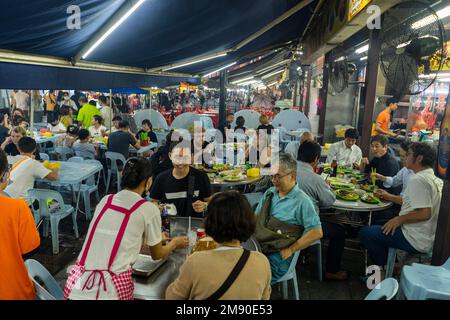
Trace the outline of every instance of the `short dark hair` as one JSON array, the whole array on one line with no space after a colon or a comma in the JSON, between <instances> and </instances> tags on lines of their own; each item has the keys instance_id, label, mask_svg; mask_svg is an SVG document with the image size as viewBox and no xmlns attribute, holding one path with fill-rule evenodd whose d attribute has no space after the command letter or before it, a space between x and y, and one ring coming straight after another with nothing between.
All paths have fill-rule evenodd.
<instances>
[{"instance_id":1,"label":"short dark hair","mask_svg":"<svg viewBox=\"0 0 450 320\"><path fill-rule=\"evenodd\" d=\"M94 120L101 124L102 124L103 120L102 116L98 115L94 115Z\"/></svg>"},{"instance_id":2,"label":"short dark hair","mask_svg":"<svg viewBox=\"0 0 450 320\"><path fill-rule=\"evenodd\" d=\"M182 145L178 146L183 140L183 139L181 136L179 141L171 141L169 148L169 153L173 153L172 152L175 148L180 147L181 149ZM189 147L185 147L191 149L192 146L190 145Z\"/></svg>"},{"instance_id":3,"label":"short dark hair","mask_svg":"<svg viewBox=\"0 0 450 320\"><path fill-rule=\"evenodd\" d=\"M395 97L390 97L392 98L388 98L386 102L386 106L389 106L390 104L394 104L399 102L399 99Z\"/></svg>"},{"instance_id":4,"label":"short dark hair","mask_svg":"<svg viewBox=\"0 0 450 320\"><path fill-rule=\"evenodd\" d=\"M131 158L125 163L124 168L122 172L122 180L121 184L122 188L134 189L138 187L141 183L151 177L153 173L152 170L151 162L147 159L143 157L139 157L137 158Z\"/></svg>"},{"instance_id":5,"label":"short dark hair","mask_svg":"<svg viewBox=\"0 0 450 320\"><path fill-rule=\"evenodd\" d=\"M359 133L357 129L353 128L350 128L345 131L345 138L358 139L359 137Z\"/></svg>"},{"instance_id":6,"label":"short dark hair","mask_svg":"<svg viewBox=\"0 0 450 320\"><path fill-rule=\"evenodd\" d=\"M234 114L230 112L228 113L227 113L226 117L230 116L234 116Z\"/></svg>"},{"instance_id":7,"label":"short dark hair","mask_svg":"<svg viewBox=\"0 0 450 320\"><path fill-rule=\"evenodd\" d=\"M388 142L388 140L386 136L382 135L378 135L373 137L372 136L371 143L375 142L379 142L383 147L387 146Z\"/></svg>"},{"instance_id":8,"label":"short dark hair","mask_svg":"<svg viewBox=\"0 0 450 320\"><path fill-rule=\"evenodd\" d=\"M69 125L67 128L67 129L66 133L74 135L78 135L79 129L77 126L73 125Z\"/></svg>"},{"instance_id":9,"label":"short dark hair","mask_svg":"<svg viewBox=\"0 0 450 320\"><path fill-rule=\"evenodd\" d=\"M1 175L7 170L9 165L8 163L7 156L3 149L0 148L0 175Z\"/></svg>"},{"instance_id":10,"label":"short dark hair","mask_svg":"<svg viewBox=\"0 0 450 320\"><path fill-rule=\"evenodd\" d=\"M33 138L29 137L23 137L19 140L18 144L18 148L21 152L26 153L33 153L36 149L37 144L35 140Z\"/></svg>"},{"instance_id":11,"label":"short dark hair","mask_svg":"<svg viewBox=\"0 0 450 320\"><path fill-rule=\"evenodd\" d=\"M310 163L314 162L317 158L320 158L321 152L321 147L317 142L311 141L305 141L299 146L297 159L303 162Z\"/></svg>"},{"instance_id":12,"label":"short dark hair","mask_svg":"<svg viewBox=\"0 0 450 320\"><path fill-rule=\"evenodd\" d=\"M97 106L97 102L94 100L90 100L89 103L90 105Z\"/></svg>"},{"instance_id":13,"label":"short dark hair","mask_svg":"<svg viewBox=\"0 0 450 320\"><path fill-rule=\"evenodd\" d=\"M118 116L114 116L116 117L113 117L112 121L122 121L122 117Z\"/></svg>"},{"instance_id":14,"label":"short dark hair","mask_svg":"<svg viewBox=\"0 0 450 320\"><path fill-rule=\"evenodd\" d=\"M123 120L119 122L119 127L120 129L129 128L129 122L125 120Z\"/></svg>"},{"instance_id":15,"label":"short dark hair","mask_svg":"<svg viewBox=\"0 0 450 320\"><path fill-rule=\"evenodd\" d=\"M90 133L87 129L80 129L78 133L78 136L80 140L84 140L89 137Z\"/></svg>"},{"instance_id":16,"label":"short dark hair","mask_svg":"<svg viewBox=\"0 0 450 320\"><path fill-rule=\"evenodd\" d=\"M151 120L145 119L142 121L142 125L147 124L148 125L150 129L152 129L152 125L150 121Z\"/></svg>"},{"instance_id":17,"label":"short dark hair","mask_svg":"<svg viewBox=\"0 0 450 320\"><path fill-rule=\"evenodd\" d=\"M238 116L236 120L236 125L240 127L244 126L245 122L245 118L242 116Z\"/></svg>"},{"instance_id":18,"label":"short dark hair","mask_svg":"<svg viewBox=\"0 0 450 320\"><path fill-rule=\"evenodd\" d=\"M415 142L410 145L409 148L413 153L414 160L416 160L419 155L423 156L421 163L422 167L433 167L435 163L437 156L436 148L428 143L424 142Z\"/></svg>"},{"instance_id":19,"label":"short dark hair","mask_svg":"<svg viewBox=\"0 0 450 320\"><path fill-rule=\"evenodd\" d=\"M247 241L255 231L256 227L256 217L248 201L243 195L236 191L228 191L215 194L208 205L208 213L205 219L205 229L206 233L219 243L221 243L236 240L243 242Z\"/></svg>"},{"instance_id":20,"label":"short dark hair","mask_svg":"<svg viewBox=\"0 0 450 320\"><path fill-rule=\"evenodd\" d=\"M401 149L405 151L408 151L410 146L411 146L412 143L408 141L403 141L400 145Z\"/></svg>"},{"instance_id":21,"label":"short dark hair","mask_svg":"<svg viewBox=\"0 0 450 320\"><path fill-rule=\"evenodd\" d=\"M82 95L81 95L78 100L80 103L80 101L86 103L88 101L86 96Z\"/></svg>"},{"instance_id":22,"label":"short dark hair","mask_svg":"<svg viewBox=\"0 0 450 320\"><path fill-rule=\"evenodd\" d=\"M103 95L102 94L99 98L99 101L105 103L107 102L107 100L105 96Z\"/></svg>"}]
</instances>

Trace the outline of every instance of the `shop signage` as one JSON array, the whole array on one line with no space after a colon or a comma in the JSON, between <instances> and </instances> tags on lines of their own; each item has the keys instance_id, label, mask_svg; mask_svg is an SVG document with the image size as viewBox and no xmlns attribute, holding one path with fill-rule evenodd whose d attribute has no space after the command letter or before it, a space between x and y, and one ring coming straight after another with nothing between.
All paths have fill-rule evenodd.
<instances>
[{"instance_id":1,"label":"shop signage","mask_svg":"<svg viewBox=\"0 0 450 320\"><path fill-rule=\"evenodd\" d=\"M350 21L360 12L373 0L349 0L349 8L348 21Z\"/></svg>"}]
</instances>

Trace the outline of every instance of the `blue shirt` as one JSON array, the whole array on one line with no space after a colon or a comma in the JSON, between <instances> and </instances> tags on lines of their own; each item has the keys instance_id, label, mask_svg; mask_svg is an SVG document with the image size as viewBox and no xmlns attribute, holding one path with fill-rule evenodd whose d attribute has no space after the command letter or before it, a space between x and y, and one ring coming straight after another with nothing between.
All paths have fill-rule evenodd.
<instances>
[{"instance_id":1,"label":"blue shirt","mask_svg":"<svg viewBox=\"0 0 450 320\"><path fill-rule=\"evenodd\" d=\"M389 188L396 187L402 185L402 190L400 194L403 197L407 185L411 177L412 177L416 174L413 171L405 167L404 167L393 177L386 177L386 181L383 184L384 187Z\"/></svg>"},{"instance_id":2,"label":"blue shirt","mask_svg":"<svg viewBox=\"0 0 450 320\"><path fill-rule=\"evenodd\" d=\"M272 192L273 194L270 211L271 215L280 220L287 223L302 226L304 227L304 233L316 228L321 227L321 223L312 201L307 194L300 190L297 184L285 197L280 198L274 186L272 187L265 192L256 209L256 214L259 214L262 208L268 193Z\"/></svg>"}]
</instances>

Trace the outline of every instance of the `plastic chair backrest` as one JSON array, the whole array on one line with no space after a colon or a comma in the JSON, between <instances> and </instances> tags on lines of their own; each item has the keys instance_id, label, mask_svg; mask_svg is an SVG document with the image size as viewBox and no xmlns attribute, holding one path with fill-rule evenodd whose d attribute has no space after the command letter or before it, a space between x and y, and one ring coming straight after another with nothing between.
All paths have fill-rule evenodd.
<instances>
[{"instance_id":1,"label":"plastic chair backrest","mask_svg":"<svg viewBox=\"0 0 450 320\"><path fill-rule=\"evenodd\" d=\"M61 159L65 161L68 160L68 155L74 156L74 152L71 148L65 147L55 147L55 152L61 156Z\"/></svg>"},{"instance_id":2,"label":"plastic chair backrest","mask_svg":"<svg viewBox=\"0 0 450 320\"><path fill-rule=\"evenodd\" d=\"M252 236L246 241L241 243L241 246L246 249L252 251L254 251L261 252L261 248L258 241Z\"/></svg>"},{"instance_id":3,"label":"plastic chair backrest","mask_svg":"<svg viewBox=\"0 0 450 320\"><path fill-rule=\"evenodd\" d=\"M39 153L41 160L45 160L49 161L50 159L48 154L46 153Z\"/></svg>"},{"instance_id":4,"label":"plastic chair backrest","mask_svg":"<svg viewBox=\"0 0 450 320\"><path fill-rule=\"evenodd\" d=\"M64 298L63 290L60 287L57 282L44 266L43 266L37 261L33 259L29 259L24 262L30 277L33 281L36 289L37 297L41 300L63 300ZM35 280L39 279L45 284L46 289L43 287Z\"/></svg>"},{"instance_id":5,"label":"plastic chair backrest","mask_svg":"<svg viewBox=\"0 0 450 320\"><path fill-rule=\"evenodd\" d=\"M64 205L64 201L60 193L56 191L52 190L42 189L32 189L27 192L32 200L35 199L39 201L39 208L40 216L43 217L50 216L51 214L48 207L47 202L48 199L53 199L57 201L61 207ZM33 210L34 212L34 208L33 206Z\"/></svg>"},{"instance_id":6,"label":"plastic chair backrest","mask_svg":"<svg viewBox=\"0 0 450 320\"><path fill-rule=\"evenodd\" d=\"M280 278L277 282L281 282L289 280L293 277L292 275L295 271L296 273L296 265L299 257L300 251L296 251L291 261L291 263L288 270L284 276Z\"/></svg>"},{"instance_id":7,"label":"plastic chair backrest","mask_svg":"<svg viewBox=\"0 0 450 320\"><path fill-rule=\"evenodd\" d=\"M442 267L450 271L450 256L447 261L444 263Z\"/></svg>"},{"instance_id":8,"label":"plastic chair backrest","mask_svg":"<svg viewBox=\"0 0 450 320\"><path fill-rule=\"evenodd\" d=\"M105 154L106 159L111 161L110 168L115 171L119 171L118 162L118 161L122 162L123 166L125 165L126 161L125 157L122 154L114 152L107 151ZM109 168L109 163L108 166Z\"/></svg>"},{"instance_id":9,"label":"plastic chair backrest","mask_svg":"<svg viewBox=\"0 0 450 320\"><path fill-rule=\"evenodd\" d=\"M76 162L81 163L79 162L84 162L84 159L82 157L77 156L73 157L72 157L66 161L71 162Z\"/></svg>"},{"instance_id":10,"label":"plastic chair backrest","mask_svg":"<svg viewBox=\"0 0 450 320\"><path fill-rule=\"evenodd\" d=\"M390 300L395 297L398 291L399 287L399 285L396 279L392 278L387 278L381 282L366 296L365 300Z\"/></svg>"},{"instance_id":11,"label":"plastic chair backrest","mask_svg":"<svg viewBox=\"0 0 450 320\"><path fill-rule=\"evenodd\" d=\"M257 205L260 201L263 196L263 193L261 192L256 192L254 193L248 193L244 194L244 195L247 199L251 207L253 208L255 204Z\"/></svg>"}]
</instances>

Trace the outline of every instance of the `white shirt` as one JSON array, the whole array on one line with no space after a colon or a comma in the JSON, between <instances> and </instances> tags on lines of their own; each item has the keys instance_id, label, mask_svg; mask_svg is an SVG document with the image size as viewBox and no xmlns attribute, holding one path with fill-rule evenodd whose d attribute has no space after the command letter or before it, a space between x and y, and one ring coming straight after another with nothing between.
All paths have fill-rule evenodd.
<instances>
[{"instance_id":1,"label":"white shirt","mask_svg":"<svg viewBox=\"0 0 450 320\"><path fill-rule=\"evenodd\" d=\"M106 131L107 130L106 127L105 127L101 125L97 130L94 126L89 127L89 131L91 136L94 137L102 137L102 131Z\"/></svg>"},{"instance_id":2,"label":"white shirt","mask_svg":"<svg viewBox=\"0 0 450 320\"><path fill-rule=\"evenodd\" d=\"M30 97L29 96L26 92L20 91L18 91L18 92L14 94L14 96L16 103L16 107L22 110L29 110L30 101Z\"/></svg>"},{"instance_id":3,"label":"white shirt","mask_svg":"<svg viewBox=\"0 0 450 320\"><path fill-rule=\"evenodd\" d=\"M150 202L147 202L142 205L131 215L121 243L114 261L111 267L111 271L117 274L127 271L137 260L144 240L148 246L154 246L162 241L161 232L161 221L160 212L156 205ZM107 269L108 264L111 252L124 216L123 214L109 209L105 213L97 226L85 264L86 269L90 270L97 269ZM90 290L81 290L88 278L91 272L85 272L75 285L68 299L95 299L98 287L98 283ZM114 196L112 204L129 209L141 199L141 196L133 192L126 190L122 190ZM99 299L117 299L116 291L109 272L104 272L107 292L100 288ZM106 204L108 196L105 196L100 202L96 208L92 221L95 221L101 211ZM80 261L87 241L85 241L83 248L78 257L77 261ZM89 227L88 235L90 234L93 224L92 222Z\"/></svg>"},{"instance_id":4,"label":"white shirt","mask_svg":"<svg viewBox=\"0 0 450 320\"><path fill-rule=\"evenodd\" d=\"M360 163L362 158L362 151L357 145L353 145L350 149L345 144L345 140L334 143L334 144L329 147L326 163L330 163L336 158L338 164L346 166L355 163Z\"/></svg>"},{"instance_id":5,"label":"white shirt","mask_svg":"<svg viewBox=\"0 0 450 320\"><path fill-rule=\"evenodd\" d=\"M402 185L402 190L400 194L403 197L407 185L409 181L415 174L413 171L405 167L404 167L393 177L386 177L386 181L382 184L385 188L389 188L396 187Z\"/></svg>"},{"instance_id":6,"label":"white shirt","mask_svg":"<svg viewBox=\"0 0 450 320\"><path fill-rule=\"evenodd\" d=\"M111 128L112 124L112 118L114 115L113 111L112 110L109 106L102 106L100 110L102 114L103 121L108 130Z\"/></svg>"},{"instance_id":7,"label":"white shirt","mask_svg":"<svg viewBox=\"0 0 450 320\"><path fill-rule=\"evenodd\" d=\"M76 104L73 100L69 98L68 100L63 99L60 103L61 107L65 105L65 106L69 106L75 110L76 111L78 111L78 108Z\"/></svg>"},{"instance_id":8,"label":"white shirt","mask_svg":"<svg viewBox=\"0 0 450 320\"><path fill-rule=\"evenodd\" d=\"M15 162L17 162L23 159L26 159L11 171L10 176L10 184L6 187L5 192L9 195L14 198L23 198L29 203L28 191L34 187L35 179L42 179L46 177L52 171L44 167L44 165L37 160L22 156L13 157Z\"/></svg>"},{"instance_id":9,"label":"white shirt","mask_svg":"<svg viewBox=\"0 0 450 320\"><path fill-rule=\"evenodd\" d=\"M434 169L427 169L417 173L410 179L403 196L403 202L399 216L407 214L416 209L425 208L431 208L431 216L428 220L415 223L405 224L401 225L404 236L407 240L417 251L425 253L432 252L434 241L442 193L443 181L434 175Z\"/></svg>"},{"instance_id":10,"label":"white shirt","mask_svg":"<svg viewBox=\"0 0 450 320\"><path fill-rule=\"evenodd\" d=\"M60 131L66 132L66 127L60 122L55 126L53 126L53 125L49 123L47 127L50 131L50 132L55 133L62 132Z\"/></svg>"}]
</instances>

